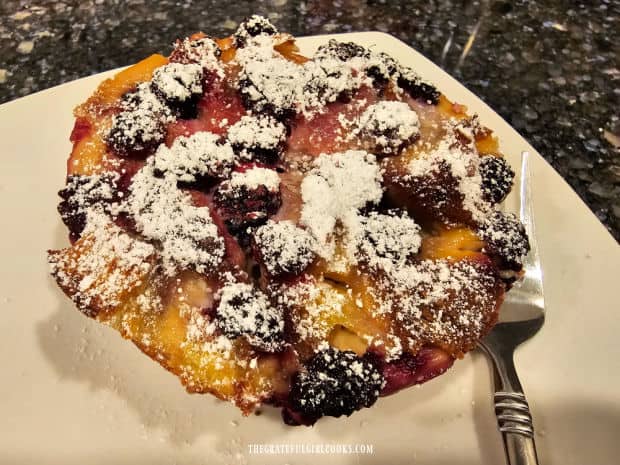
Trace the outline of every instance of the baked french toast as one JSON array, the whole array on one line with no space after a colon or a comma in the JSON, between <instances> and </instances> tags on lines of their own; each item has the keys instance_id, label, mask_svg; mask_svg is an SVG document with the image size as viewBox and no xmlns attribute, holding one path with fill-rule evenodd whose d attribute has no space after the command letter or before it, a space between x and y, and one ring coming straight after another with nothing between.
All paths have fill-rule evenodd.
<instances>
[{"instance_id":1,"label":"baked french toast","mask_svg":"<svg viewBox=\"0 0 620 465\"><path fill-rule=\"evenodd\" d=\"M514 173L503 158L493 133L415 72L384 53L352 43L330 40L309 57L301 55L292 36L280 32L266 18L251 16L229 37L216 40L200 32L176 42L170 56L153 55L104 81L87 101L77 107L65 187L60 191L59 213L69 232L70 247L47 252L53 278L82 313L112 327L181 380L189 392L210 393L239 407L247 415L262 403L281 407L286 423L311 425L323 416L343 416L374 404L377 398L440 375L477 344L495 324L505 293L522 273L522 259L530 248L522 224L497 208L511 190Z\"/></svg>"}]
</instances>

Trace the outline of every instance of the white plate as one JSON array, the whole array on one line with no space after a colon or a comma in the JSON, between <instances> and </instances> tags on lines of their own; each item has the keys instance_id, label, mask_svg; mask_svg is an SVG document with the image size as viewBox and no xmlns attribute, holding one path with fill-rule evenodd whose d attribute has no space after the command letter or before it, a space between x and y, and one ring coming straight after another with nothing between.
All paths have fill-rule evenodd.
<instances>
[{"instance_id":1,"label":"white plate","mask_svg":"<svg viewBox=\"0 0 620 465\"><path fill-rule=\"evenodd\" d=\"M482 355L472 353L441 378L378 401L374 408L340 419L324 418L313 428L283 426L276 411L266 408L263 415L243 418L234 407L207 396L188 395L173 377L113 331L81 316L48 275L44 250L66 246L66 232L56 212L56 192L63 184L74 106L84 100L109 72L76 81L0 106L0 209L3 221L0 249L0 464L164 464L271 463L496 464L503 463L503 451L492 412L490 371ZM513 167L521 151L532 152L536 223L543 262L548 318L540 333L518 351L517 363L534 415L541 464L617 464L620 456L620 321L617 295L620 272L620 248L578 197L533 148L477 97L424 57L390 35L372 32L342 35L338 37L389 52L433 82L452 100L465 104L496 132ZM328 442L373 444L373 455L249 455L249 443L311 444ZM331 36L300 39L301 50L308 54Z\"/></svg>"}]
</instances>

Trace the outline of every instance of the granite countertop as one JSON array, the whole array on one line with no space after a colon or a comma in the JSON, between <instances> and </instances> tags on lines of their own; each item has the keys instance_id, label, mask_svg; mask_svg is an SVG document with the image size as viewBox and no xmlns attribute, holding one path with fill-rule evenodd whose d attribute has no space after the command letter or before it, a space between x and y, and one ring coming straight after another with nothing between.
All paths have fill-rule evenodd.
<instances>
[{"instance_id":1,"label":"granite countertop","mask_svg":"<svg viewBox=\"0 0 620 465\"><path fill-rule=\"evenodd\" d=\"M436 1L352 0L330 1L317 0L217 1L166 0L158 1L136 0L57 0L27 1L3 0L0 9L0 103L91 74L130 64L154 52L169 52L172 39L199 30L218 36L229 35L241 19L252 13L265 14L281 30L298 35L374 30L388 32L414 47L456 77L484 100L519 131L573 187L616 238L620 241L620 47L617 35L620 18L620 0L606 0L581 3L567 0L525 1Z\"/></svg>"}]
</instances>

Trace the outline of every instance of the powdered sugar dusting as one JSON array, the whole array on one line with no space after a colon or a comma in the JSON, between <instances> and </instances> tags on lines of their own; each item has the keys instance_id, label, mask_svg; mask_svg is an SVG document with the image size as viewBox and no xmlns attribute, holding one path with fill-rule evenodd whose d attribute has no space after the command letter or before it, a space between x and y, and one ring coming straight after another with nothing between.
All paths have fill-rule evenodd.
<instances>
[{"instance_id":1,"label":"powdered sugar dusting","mask_svg":"<svg viewBox=\"0 0 620 465\"><path fill-rule=\"evenodd\" d=\"M314 239L306 230L300 228L290 221L283 221L277 222L269 221L264 225L258 228L254 236L255 243L260 252L262 260L269 273L273 275L284 273L298 272L308 266L314 257Z\"/></svg>"},{"instance_id":2,"label":"powdered sugar dusting","mask_svg":"<svg viewBox=\"0 0 620 465\"><path fill-rule=\"evenodd\" d=\"M225 285L220 292L220 300L217 310L217 318L216 323L220 330L229 337L243 336L254 346L267 351L278 351L283 345L284 318L280 310L272 306L266 295L250 284L237 282Z\"/></svg>"},{"instance_id":3,"label":"powdered sugar dusting","mask_svg":"<svg viewBox=\"0 0 620 465\"><path fill-rule=\"evenodd\" d=\"M267 116L243 116L240 120L228 129L227 137L231 144L246 147L252 147L268 149L274 149L286 139L286 127L281 123L274 119Z\"/></svg>"},{"instance_id":4,"label":"powdered sugar dusting","mask_svg":"<svg viewBox=\"0 0 620 465\"><path fill-rule=\"evenodd\" d=\"M158 116L163 122L168 123L177 119L171 111L169 107L162 102L153 92L151 88L150 82L139 83L134 91L129 93L124 96L121 102L121 110L135 112L142 116L152 114Z\"/></svg>"},{"instance_id":5,"label":"powdered sugar dusting","mask_svg":"<svg viewBox=\"0 0 620 465\"><path fill-rule=\"evenodd\" d=\"M419 134L420 126L418 115L407 103L394 101L382 101L368 107L359 118L357 131L353 133L357 136L368 138L372 148L379 153L390 154L396 154L406 143L411 141Z\"/></svg>"},{"instance_id":6,"label":"powdered sugar dusting","mask_svg":"<svg viewBox=\"0 0 620 465\"><path fill-rule=\"evenodd\" d=\"M463 145L462 141L456 138L454 129L450 130L447 135L441 140L436 148L428 152L423 153L411 161L408 166L408 176L413 177L423 177L439 172L442 166L447 167L454 178L458 183L458 189L462 197L463 208L471 214L474 221L481 222L492 209L492 205L484 199L482 188L482 179L479 171L480 157L473 144Z\"/></svg>"},{"instance_id":7,"label":"powdered sugar dusting","mask_svg":"<svg viewBox=\"0 0 620 465\"><path fill-rule=\"evenodd\" d=\"M265 37L269 37L279 33L275 27L269 20L262 16L254 14L244 20L238 27L234 35L235 43L239 48L245 46L248 41L260 36Z\"/></svg>"},{"instance_id":8,"label":"powdered sugar dusting","mask_svg":"<svg viewBox=\"0 0 620 465\"><path fill-rule=\"evenodd\" d=\"M49 253L53 273L60 285L88 315L118 307L120 329L181 377L190 391L213 392L236 403L246 412L263 399L273 399L275 384L307 371L308 358L319 349L325 352L319 363L330 365L328 346L347 347L360 354L366 349L386 361L414 355L430 344L455 357L471 349L492 325L504 288L504 265L517 274L528 244L515 219L497 214L484 194L477 143L486 136L475 120L449 120L442 105L436 107L440 95L434 87L390 57L354 44L331 41L307 61L279 46L289 40L264 18L251 17L241 25L223 62L217 42L205 37L177 41L169 63L154 70L152 81L139 84L116 103L106 121L108 160L120 173L69 179L63 197L67 224L73 222L74 247ZM169 354L157 331L177 328L181 330L181 345ZM363 363L356 358L344 367L348 376L368 381ZM452 238L474 244L461 255L451 253ZM505 189L492 181L501 166L485 174L495 192ZM412 201L402 211L401 193ZM155 321L158 330L143 329ZM303 141L296 145L293 133Z\"/></svg>"},{"instance_id":9,"label":"powdered sugar dusting","mask_svg":"<svg viewBox=\"0 0 620 465\"><path fill-rule=\"evenodd\" d=\"M195 63L181 64L183 63L170 63L156 69L153 74L152 82L164 95L167 99L183 102L189 99L195 94L202 92L202 66Z\"/></svg>"},{"instance_id":10,"label":"powdered sugar dusting","mask_svg":"<svg viewBox=\"0 0 620 465\"><path fill-rule=\"evenodd\" d=\"M175 176L165 175L161 178L155 177L153 163L149 161L134 177L130 190L130 195L120 208L131 214L140 233L149 239L157 241L161 246L160 253L164 262L164 269L171 275L176 269L191 267L201 272L205 272L219 265L224 255L224 244L212 219L208 207L196 207L191 204L190 197L177 189Z\"/></svg>"},{"instance_id":11,"label":"powdered sugar dusting","mask_svg":"<svg viewBox=\"0 0 620 465\"><path fill-rule=\"evenodd\" d=\"M273 40L268 36L262 35L252 39L250 44L236 53L236 59L242 68L239 78L240 82L240 93L253 103L253 110L258 112L267 111L277 113L295 111L299 84L303 79L303 67L285 59L273 50Z\"/></svg>"},{"instance_id":12,"label":"powdered sugar dusting","mask_svg":"<svg viewBox=\"0 0 620 465\"><path fill-rule=\"evenodd\" d=\"M123 111L113 116L111 129L106 135L108 140L114 145L116 144L130 147L135 151L141 151L151 144L159 144L163 139L164 134L163 127L163 120L159 115L144 108L138 108L131 111Z\"/></svg>"},{"instance_id":13,"label":"powdered sugar dusting","mask_svg":"<svg viewBox=\"0 0 620 465\"><path fill-rule=\"evenodd\" d=\"M185 182L195 182L201 177L225 177L230 173L235 162L235 156L231 147L228 143L221 143L218 136L209 132L197 132L189 136L180 136L176 138L170 148L164 145L159 147L154 157L154 166L156 170L172 174L177 180Z\"/></svg>"},{"instance_id":14,"label":"powdered sugar dusting","mask_svg":"<svg viewBox=\"0 0 620 465\"><path fill-rule=\"evenodd\" d=\"M253 167L244 171L240 171L234 172L228 182L228 186L233 189L244 187L249 190L253 190L260 186L264 186L270 191L274 192L279 190L280 182L280 178L277 172L271 169L259 167Z\"/></svg>"},{"instance_id":15,"label":"powdered sugar dusting","mask_svg":"<svg viewBox=\"0 0 620 465\"><path fill-rule=\"evenodd\" d=\"M99 209L92 208L88 212L88 219L80 241L72 248L51 252L48 257L52 273L57 279L59 283L71 296L81 310L90 315L113 308L120 304L122 297L142 283L142 280L153 270L154 247L146 242L133 238L118 227Z\"/></svg>"},{"instance_id":16,"label":"powdered sugar dusting","mask_svg":"<svg viewBox=\"0 0 620 465\"><path fill-rule=\"evenodd\" d=\"M530 247L525 229L518 219L514 214L508 214L498 211L494 211L487 217L483 221L479 226L478 231L481 236L487 243L488 252L498 254L507 266L520 268L526 255L529 251Z\"/></svg>"},{"instance_id":17,"label":"powdered sugar dusting","mask_svg":"<svg viewBox=\"0 0 620 465\"><path fill-rule=\"evenodd\" d=\"M303 81L298 91L299 94L300 108L306 117L311 117L314 113L323 111L323 106L328 103L334 102L338 97L344 93L351 93L367 81L362 73L358 73L351 67L332 57L325 57L319 60L309 61L303 65Z\"/></svg>"},{"instance_id":18,"label":"powdered sugar dusting","mask_svg":"<svg viewBox=\"0 0 620 465\"><path fill-rule=\"evenodd\" d=\"M404 326L406 339L411 347L418 347L424 341L446 346L468 350L474 347L482 332L488 325L496 311L496 293L497 280L492 271L475 262L461 261L451 263L444 260L433 261L425 260L413 265L396 268L383 281L377 291L373 291L377 300L386 311L391 312L396 311L395 320Z\"/></svg>"},{"instance_id":19,"label":"powdered sugar dusting","mask_svg":"<svg viewBox=\"0 0 620 465\"><path fill-rule=\"evenodd\" d=\"M357 225L350 228L350 244L348 251L352 262L360 261L373 269L381 269L389 273L395 268L403 267L416 256L421 244L420 227L414 220L405 214L384 214L372 212L367 216L359 216Z\"/></svg>"},{"instance_id":20,"label":"powdered sugar dusting","mask_svg":"<svg viewBox=\"0 0 620 465\"><path fill-rule=\"evenodd\" d=\"M319 156L314 162L314 167L301 183L302 204L301 221L315 237L319 245L318 253L326 258L331 257L334 243L330 244L330 236L333 232L338 222L346 223L351 217L355 218L359 209L368 205L378 203L383 194L381 183L381 172L374 156L363 151L348 151L346 152Z\"/></svg>"},{"instance_id":21,"label":"powdered sugar dusting","mask_svg":"<svg viewBox=\"0 0 620 465\"><path fill-rule=\"evenodd\" d=\"M187 64L192 63L198 64L203 68L216 73L220 78L224 78L224 71L219 59L221 52L215 41L207 37L204 37L199 39L193 40L186 38L182 40L178 40L174 45L174 49L171 55L171 61Z\"/></svg>"}]
</instances>

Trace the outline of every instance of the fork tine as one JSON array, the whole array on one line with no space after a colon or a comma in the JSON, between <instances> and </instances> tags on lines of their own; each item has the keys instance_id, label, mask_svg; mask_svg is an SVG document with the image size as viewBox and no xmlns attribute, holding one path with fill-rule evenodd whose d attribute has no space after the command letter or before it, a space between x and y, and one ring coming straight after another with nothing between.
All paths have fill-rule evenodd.
<instances>
[{"instance_id":1,"label":"fork tine","mask_svg":"<svg viewBox=\"0 0 620 465\"><path fill-rule=\"evenodd\" d=\"M524 226L530 242L530 251L524 260L525 277L520 287L522 290L532 294L540 299L540 306L544 307L541 261L536 236L533 203L532 186L531 179L532 175L531 166L531 156L529 152L522 152L519 194L519 213L520 219Z\"/></svg>"}]
</instances>

